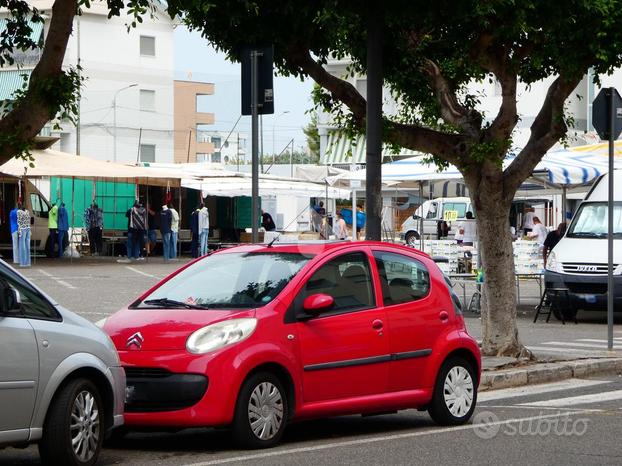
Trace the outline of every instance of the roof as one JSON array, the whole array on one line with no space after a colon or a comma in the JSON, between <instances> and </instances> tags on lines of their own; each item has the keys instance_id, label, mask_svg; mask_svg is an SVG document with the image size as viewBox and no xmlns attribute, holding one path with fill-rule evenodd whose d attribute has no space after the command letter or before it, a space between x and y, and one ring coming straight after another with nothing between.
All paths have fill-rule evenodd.
<instances>
[{"instance_id":1,"label":"roof","mask_svg":"<svg viewBox=\"0 0 622 466\"><path fill-rule=\"evenodd\" d=\"M321 154L320 163L329 165L336 164L360 164L366 162L366 141L363 135L352 138L341 131L330 131L328 138L328 143L325 152ZM421 153L405 148L400 148L399 153L394 153L386 144L383 148L383 158L391 159L393 157L411 157L417 155L421 155Z\"/></svg>"}]
</instances>

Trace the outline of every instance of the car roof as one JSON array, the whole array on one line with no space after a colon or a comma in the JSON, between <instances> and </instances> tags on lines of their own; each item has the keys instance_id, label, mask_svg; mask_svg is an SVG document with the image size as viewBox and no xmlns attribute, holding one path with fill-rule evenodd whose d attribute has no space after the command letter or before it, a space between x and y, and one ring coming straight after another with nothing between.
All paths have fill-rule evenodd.
<instances>
[{"instance_id":1,"label":"car roof","mask_svg":"<svg viewBox=\"0 0 622 466\"><path fill-rule=\"evenodd\" d=\"M291 253L296 253L314 255L342 249L348 249L358 247L380 247L394 249L398 251L413 253L428 258L431 256L419 250L414 248L392 243L376 241L358 241L354 242L350 241L302 241L293 243L275 243L269 246L266 244L254 244L242 245L217 251L218 253L249 252L268 253L272 252Z\"/></svg>"}]
</instances>

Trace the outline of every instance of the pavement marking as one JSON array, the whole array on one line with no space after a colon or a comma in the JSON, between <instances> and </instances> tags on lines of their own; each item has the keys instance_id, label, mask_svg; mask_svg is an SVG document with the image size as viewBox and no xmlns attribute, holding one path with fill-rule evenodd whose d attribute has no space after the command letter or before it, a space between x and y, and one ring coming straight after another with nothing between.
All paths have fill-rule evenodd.
<instances>
[{"instance_id":1,"label":"pavement marking","mask_svg":"<svg viewBox=\"0 0 622 466\"><path fill-rule=\"evenodd\" d=\"M146 273L135 268L130 266L126 266L126 268L136 273L150 278L154 278L159 280L160 278L154 275Z\"/></svg>"},{"instance_id":2,"label":"pavement marking","mask_svg":"<svg viewBox=\"0 0 622 466\"><path fill-rule=\"evenodd\" d=\"M571 389L588 387L610 383L610 381L589 380L577 379L569 379L567 380L546 384L502 389L486 392L478 393L477 401L480 403L496 400L540 394Z\"/></svg>"},{"instance_id":3,"label":"pavement marking","mask_svg":"<svg viewBox=\"0 0 622 466\"><path fill-rule=\"evenodd\" d=\"M466 424L461 426L440 428L392 435L387 435L347 441L336 442L307 447L292 448L255 454L243 455L195 463L186 463L185 466L206 466L262 459L288 455L299 453L306 453L331 449L389 441L419 437L436 434L467 430L474 430L481 427L481 425ZM587 414L592 412L592 410L586 409L560 412L553 414L525 417L521 417L491 422L485 422L487 427L498 425L505 425L517 422L535 421L541 419L547 419L580 414Z\"/></svg>"},{"instance_id":4,"label":"pavement marking","mask_svg":"<svg viewBox=\"0 0 622 466\"><path fill-rule=\"evenodd\" d=\"M593 355L599 353L592 350L583 349L565 348L552 347L538 346L533 346L529 345L527 348L533 351L539 351L553 353L571 354L575 354L580 356L585 355ZM606 347L602 349L606 352Z\"/></svg>"},{"instance_id":5,"label":"pavement marking","mask_svg":"<svg viewBox=\"0 0 622 466\"><path fill-rule=\"evenodd\" d=\"M43 270L39 269L39 272L57 282L57 283L70 289L76 289L76 287L61 279Z\"/></svg>"},{"instance_id":6,"label":"pavement marking","mask_svg":"<svg viewBox=\"0 0 622 466\"><path fill-rule=\"evenodd\" d=\"M607 344L608 342L608 340L604 339L579 339L574 341L585 342L600 343ZM615 344L619 342L622 343L622 338L613 338Z\"/></svg>"},{"instance_id":7,"label":"pavement marking","mask_svg":"<svg viewBox=\"0 0 622 466\"><path fill-rule=\"evenodd\" d=\"M596 403L606 401L610 401L622 399L622 390L616 390L614 391L606 392L562 398L558 399L524 403L518 406L524 406L526 405L538 407L568 407L574 405Z\"/></svg>"},{"instance_id":8,"label":"pavement marking","mask_svg":"<svg viewBox=\"0 0 622 466\"><path fill-rule=\"evenodd\" d=\"M583 343L567 342L551 341L549 342L543 342L542 345L551 345L566 346L573 347L588 348L607 349L606 344L599 345L595 344ZM622 346L613 347L617 349L622 349Z\"/></svg>"}]
</instances>

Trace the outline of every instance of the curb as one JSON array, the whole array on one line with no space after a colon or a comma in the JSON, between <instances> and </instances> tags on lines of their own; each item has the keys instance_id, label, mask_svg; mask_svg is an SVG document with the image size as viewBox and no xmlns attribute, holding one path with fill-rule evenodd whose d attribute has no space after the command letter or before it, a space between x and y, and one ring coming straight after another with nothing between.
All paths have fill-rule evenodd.
<instances>
[{"instance_id":1,"label":"curb","mask_svg":"<svg viewBox=\"0 0 622 466\"><path fill-rule=\"evenodd\" d=\"M479 391L485 391L558 381L573 378L585 378L596 375L613 374L622 374L622 358L609 358L605 359L589 359L549 363L542 363L515 369L483 371L480 382Z\"/></svg>"}]
</instances>

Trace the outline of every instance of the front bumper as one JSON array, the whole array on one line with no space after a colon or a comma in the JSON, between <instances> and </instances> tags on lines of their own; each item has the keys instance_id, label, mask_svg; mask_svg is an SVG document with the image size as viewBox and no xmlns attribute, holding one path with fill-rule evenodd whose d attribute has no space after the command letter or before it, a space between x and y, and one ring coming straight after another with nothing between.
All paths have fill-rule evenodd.
<instances>
[{"instance_id":1,"label":"front bumper","mask_svg":"<svg viewBox=\"0 0 622 466\"><path fill-rule=\"evenodd\" d=\"M567 289L570 304L574 309L595 310L606 310L607 306L607 283L608 279L607 275L586 275L559 273L546 270L544 275L545 281L545 287L548 289L552 288ZM614 276L614 310L618 311L622 311L622 276Z\"/></svg>"}]
</instances>

